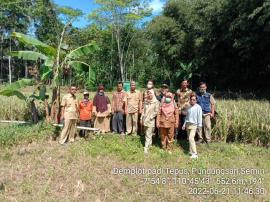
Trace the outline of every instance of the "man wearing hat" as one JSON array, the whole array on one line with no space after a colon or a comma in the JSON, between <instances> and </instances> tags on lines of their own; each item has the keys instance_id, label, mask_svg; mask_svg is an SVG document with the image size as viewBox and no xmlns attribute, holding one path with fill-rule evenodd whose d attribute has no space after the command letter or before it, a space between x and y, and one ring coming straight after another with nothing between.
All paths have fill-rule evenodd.
<instances>
[{"instance_id":1,"label":"man wearing hat","mask_svg":"<svg viewBox=\"0 0 270 202\"><path fill-rule=\"evenodd\" d=\"M91 126L92 112L93 108L93 104L91 100L89 100L89 93L88 91L84 91L83 96L84 96L83 100L79 103L79 111L80 117L79 115L80 121L80 126L86 127L90 127ZM80 132L80 136L84 137L86 136L86 132L85 130L81 130Z\"/></svg>"},{"instance_id":2,"label":"man wearing hat","mask_svg":"<svg viewBox=\"0 0 270 202\"><path fill-rule=\"evenodd\" d=\"M183 123L184 125L186 114L187 116L187 111L190 106L190 95L192 94L192 90L188 88L189 84L188 80L184 79L181 83L180 87L177 91L176 93L177 97L177 103L179 110L179 116L180 114L179 121L179 128L177 139L184 138L187 136L186 130L182 130Z\"/></svg>"},{"instance_id":3,"label":"man wearing hat","mask_svg":"<svg viewBox=\"0 0 270 202\"><path fill-rule=\"evenodd\" d=\"M166 94L169 90L169 86L166 84L162 84L161 88L161 92L159 96L157 98L159 101L160 103L162 99Z\"/></svg>"}]
</instances>

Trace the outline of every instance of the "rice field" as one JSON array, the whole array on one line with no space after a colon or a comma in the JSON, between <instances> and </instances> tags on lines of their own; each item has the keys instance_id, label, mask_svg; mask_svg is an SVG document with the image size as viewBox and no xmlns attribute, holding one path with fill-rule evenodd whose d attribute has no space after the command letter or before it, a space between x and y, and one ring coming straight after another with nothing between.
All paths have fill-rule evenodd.
<instances>
[{"instance_id":1,"label":"rice field","mask_svg":"<svg viewBox=\"0 0 270 202\"><path fill-rule=\"evenodd\" d=\"M218 115L215 121L213 121L213 129L212 133L214 141L232 142L251 143L259 146L263 146L270 147L270 105L269 101L257 100L245 100L241 99L237 100L227 100L221 99L217 101L217 109ZM30 116L28 108L27 103L15 97L4 97L0 96L0 120L30 120ZM44 116L44 107L43 103L37 101L36 103L40 116ZM92 98L94 94L92 92L90 98Z\"/></svg>"}]
</instances>

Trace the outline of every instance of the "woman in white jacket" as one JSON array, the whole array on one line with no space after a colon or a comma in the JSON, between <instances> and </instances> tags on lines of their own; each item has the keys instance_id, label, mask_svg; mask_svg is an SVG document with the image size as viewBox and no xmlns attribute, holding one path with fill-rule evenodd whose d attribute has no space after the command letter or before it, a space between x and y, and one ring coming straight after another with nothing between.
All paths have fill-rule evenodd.
<instances>
[{"instance_id":1,"label":"woman in white jacket","mask_svg":"<svg viewBox=\"0 0 270 202\"><path fill-rule=\"evenodd\" d=\"M183 130L187 130L188 137L189 141L189 148L191 156L191 158L198 158L198 157L195 140L195 136L197 129L202 127L202 108L197 103L196 93L195 95L194 93L190 95L190 106L187 111L187 115L185 119L185 121L182 128Z\"/></svg>"}]
</instances>

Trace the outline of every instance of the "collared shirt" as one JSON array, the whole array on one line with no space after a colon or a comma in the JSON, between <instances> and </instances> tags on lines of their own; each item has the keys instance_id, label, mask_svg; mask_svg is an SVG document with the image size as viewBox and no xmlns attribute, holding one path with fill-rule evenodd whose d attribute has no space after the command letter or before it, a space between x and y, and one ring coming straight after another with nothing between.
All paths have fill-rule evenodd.
<instances>
[{"instance_id":1,"label":"collared shirt","mask_svg":"<svg viewBox=\"0 0 270 202\"><path fill-rule=\"evenodd\" d=\"M186 112L186 111L190 105L189 100L190 102L190 96L192 92L192 90L191 90L187 88L188 89L182 90L184 89L178 89L176 93L177 93L178 99L178 107L180 112Z\"/></svg>"},{"instance_id":2,"label":"collared shirt","mask_svg":"<svg viewBox=\"0 0 270 202\"><path fill-rule=\"evenodd\" d=\"M92 116L92 112L93 106L92 100L91 102L90 100L86 103L83 101L80 102L79 107L80 116L80 120L91 120Z\"/></svg>"},{"instance_id":3,"label":"collared shirt","mask_svg":"<svg viewBox=\"0 0 270 202\"><path fill-rule=\"evenodd\" d=\"M140 92L140 91L135 90L134 92L128 92L126 97L127 99L127 107L128 113L137 113L139 110L140 104L142 100L142 96Z\"/></svg>"},{"instance_id":4,"label":"collared shirt","mask_svg":"<svg viewBox=\"0 0 270 202\"><path fill-rule=\"evenodd\" d=\"M156 100L156 101L150 103L146 102L144 105L144 110L143 108L141 119L143 123L144 126L149 127L155 127L155 118L157 115L159 111L160 104L159 101Z\"/></svg>"},{"instance_id":5,"label":"collared shirt","mask_svg":"<svg viewBox=\"0 0 270 202\"><path fill-rule=\"evenodd\" d=\"M115 112L124 112L125 108L126 98L126 93L123 91L119 92L115 92L113 95L112 100L112 110Z\"/></svg>"},{"instance_id":6,"label":"collared shirt","mask_svg":"<svg viewBox=\"0 0 270 202\"><path fill-rule=\"evenodd\" d=\"M194 106L190 106L187 111L187 115L185 119L184 126L188 123L196 125L199 127L202 127L202 109L200 105L196 104Z\"/></svg>"},{"instance_id":7,"label":"collared shirt","mask_svg":"<svg viewBox=\"0 0 270 202\"><path fill-rule=\"evenodd\" d=\"M78 105L79 107L78 101L75 95L71 95L70 93L65 95L64 95L62 99L61 106L64 107L65 107L64 116L65 119L78 119Z\"/></svg>"}]
</instances>

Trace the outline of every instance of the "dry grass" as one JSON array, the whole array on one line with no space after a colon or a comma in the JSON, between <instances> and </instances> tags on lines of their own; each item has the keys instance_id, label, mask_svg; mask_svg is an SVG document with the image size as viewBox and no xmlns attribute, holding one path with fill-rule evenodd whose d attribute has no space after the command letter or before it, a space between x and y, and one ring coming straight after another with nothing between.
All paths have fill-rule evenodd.
<instances>
[{"instance_id":1,"label":"dry grass","mask_svg":"<svg viewBox=\"0 0 270 202\"><path fill-rule=\"evenodd\" d=\"M107 135L105 136L98 136L93 139L86 141L83 139L72 144L64 146L58 145L56 141L34 141L29 144L25 143L15 147L0 150L0 183L3 183L4 188L0 193L0 201L266 201L269 199L270 183L269 168L270 168L269 150L261 147L255 147L248 145L237 144L215 143L208 145L199 145L198 150L200 155L198 160L191 160L187 153L187 144L185 140L179 145L174 145L174 151L171 155L161 150L157 139L148 156L144 156L143 151L143 138L137 137L128 137L123 140L117 136ZM218 175L211 176L212 182L208 185L201 183L197 185L193 184L156 184L144 183L144 178L152 178L156 179L166 177L170 178L173 176L164 174L156 176L136 175L116 175L112 173L113 168L134 168L184 168L190 170L193 168L256 168L265 169L266 173L261 175L241 175L236 177L246 179L253 178L257 179L263 177L264 179L263 184L256 184L257 187L264 187L268 192L263 195L247 194L235 195L231 194L225 195L191 195L187 193L190 187L220 188L233 187L228 185L219 186L215 181ZM193 177L208 177L204 175L199 176L195 174L188 175L180 175L179 177L191 179ZM253 185L246 186L240 185L236 187L253 187ZM235 176L225 176L232 179Z\"/></svg>"}]
</instances>

